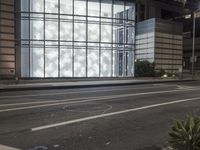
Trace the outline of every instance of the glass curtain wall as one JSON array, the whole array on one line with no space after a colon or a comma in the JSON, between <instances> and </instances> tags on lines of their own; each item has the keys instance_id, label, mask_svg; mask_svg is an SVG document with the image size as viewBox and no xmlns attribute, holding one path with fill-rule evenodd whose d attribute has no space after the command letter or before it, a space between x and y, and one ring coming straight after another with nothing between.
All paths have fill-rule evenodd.
<instances>
[{"instance_id":1,"label":"glass curtain wall","mask_svg":"<svg viewBox=\"0 0 200 150\"><path fill-rule=\"evenodd\" d=\"M103 77L134 76L134 55L135 33L135 4L133 1L123 0L21 0L21 66L23 66L21 72L22 77L40 78L63 77Z\"/></svg>"}]
</instances>

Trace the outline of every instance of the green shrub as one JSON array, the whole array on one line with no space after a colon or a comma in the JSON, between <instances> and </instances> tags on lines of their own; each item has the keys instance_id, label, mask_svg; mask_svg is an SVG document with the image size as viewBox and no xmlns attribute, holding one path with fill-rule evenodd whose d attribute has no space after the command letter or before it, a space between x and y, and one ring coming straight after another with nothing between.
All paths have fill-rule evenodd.
<instances>
[{"instance_id":1,"label":"green shrub","mask_svg":"<svg viewBox=\"0 0 200 150\"><path fill-rule=\"evenodd\" d=\"M174 149L181 150L200 150L200 118L198 117L193 117L189 116L186 121L176 121L172 127L169 133L169 142Z\"/></svg>"},{"instance_id":2,"label":"green shrub","mask_svg":"<svg viewBox=\"0 0 200 150\"><path fill-rule=\"evenodd\" d=\"M136 61L135 64L135 75L138 77L151 77L155 76L154 65L154 63L150 63L149 61Z\"/></svg>"}]
</instances>

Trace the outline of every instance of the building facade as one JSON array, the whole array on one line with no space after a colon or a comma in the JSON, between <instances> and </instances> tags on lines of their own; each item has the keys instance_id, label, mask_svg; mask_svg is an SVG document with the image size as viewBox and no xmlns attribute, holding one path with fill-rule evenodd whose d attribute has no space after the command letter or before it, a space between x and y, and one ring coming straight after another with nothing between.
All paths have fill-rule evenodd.
<instances>
[{"instance_id":1,"label":"building facade","mask_svg":"<svg viewBox=\"0 0 200 150\"><path fill-rule=\"evenodd\" d=\"M50 78L103 77L134 77L134 62L137 60L147 60L156 64L156 70L163 70L173 73L177 73L179 65L191 66L190 58L191 52L191 45L182 44L182 33L190 33L192 38L192 17L189 21L189 24L185 26L186 22L184 16L189 13L184 7L185 0L85 0L0 0L0 78L26 78L30 79L35 78ZM195 36L199 36L197 27ZM200 59L197 55L197 63Z\"/></svg>"},{"instance_id":2,"label":"building facade","mask_svg":"<svg viewBox=\"0 0 200 150\"><path fill-rule=\"evenodd\" d=\"M0 3L0 78L13 78L15 75L16 65L15 52L15 5L13 0L1 0Z\"/></svg>"},{"instance_id":3,"label":"building facade","mask_svg":"<svg viewBox=\"0 0 200 150\"><path fill-rule=\"evenodd\" d=\"M183 28L181 23L176 23L168 21L161 19L157 19L153 18L137 23L136 28L136 43L135 56L136 60L146 60L152 63L154 63L155 67L155 70L158 71L164 70L166 72L173 74L177 74L179 69L182 65L183 51L183 38L182 34Z\"/></svg>"},{"instance_id":4,"label":"building facade","mask_svg":"<svg viewBox=\"0 0 200 150\"><path fill-rule=\"evenodd\" d=\"M135 4L133 1L115 0L21 0L20 3L18 16L20 21L18 25L22 28L19 34L18 49L20 51L19 58L21 71L19 76L27 78L76 77L119 77L134 76L134 61L135 13Z\"/></svg>"}]
</instances>

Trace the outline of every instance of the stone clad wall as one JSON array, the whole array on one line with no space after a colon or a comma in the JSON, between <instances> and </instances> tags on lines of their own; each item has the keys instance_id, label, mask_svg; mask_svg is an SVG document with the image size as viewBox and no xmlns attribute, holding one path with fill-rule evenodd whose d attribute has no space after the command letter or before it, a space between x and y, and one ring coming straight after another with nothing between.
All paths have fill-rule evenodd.
<instances>
[{"instance_id":1,"label":"stone clad wall","mask_svg":"<svg viewBox=\"0 0 200 150\"><path fill-rule=\"evenodd\" d=\"M14 29L15 23L15 19L14 4L14 0L1 0L0 3L0 79L3 78L13 78L15 75L15 27Z\"/></svg>"},{"instance_id":2,"label":"stone clad wall","mask_svg":"<svg viewBox=\"0 0 200 150\"><path fill-rule=\"evenodd\" d=\"M177 73L179 68L182 64L183 46L182 27L182 24L176 23L171 22L160 19L156 19L154 18L152 19L146 20L142 22L137 23L136 30L136 52L135 52L137 61L138 60L147 60L150 62L154 62L155 64L155 69L159 71L160 70L165 70L166 72L173 73Z\"/></svg>"}]
</instances>

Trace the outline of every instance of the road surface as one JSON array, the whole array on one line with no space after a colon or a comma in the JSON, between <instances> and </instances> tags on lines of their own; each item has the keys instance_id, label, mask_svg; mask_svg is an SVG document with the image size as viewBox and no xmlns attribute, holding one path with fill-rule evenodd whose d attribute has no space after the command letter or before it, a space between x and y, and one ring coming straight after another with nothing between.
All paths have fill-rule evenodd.
<instances>
[{"instance_id":1,"label":"road surface","mask_svg":"<svg viewBox=\"0 0 200 150\"><path fill-rule=\"evenodd\" d=\"M172 123L176 119L184 119L189 114L200 115L200 82L195 81L191 82L175 83L154 84L119 86L91 88L52 90L5 92L0 92L0 150L3 149L13 150L17 149L28 150L157 150L167 145L168 132Z\"/></svg>"}]
</instances>

